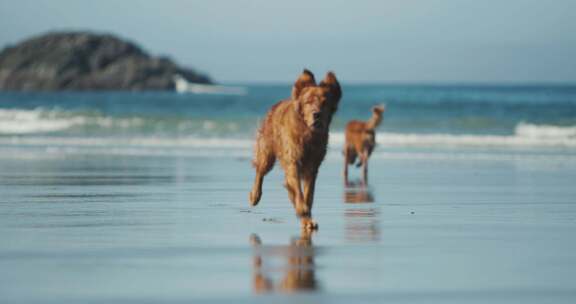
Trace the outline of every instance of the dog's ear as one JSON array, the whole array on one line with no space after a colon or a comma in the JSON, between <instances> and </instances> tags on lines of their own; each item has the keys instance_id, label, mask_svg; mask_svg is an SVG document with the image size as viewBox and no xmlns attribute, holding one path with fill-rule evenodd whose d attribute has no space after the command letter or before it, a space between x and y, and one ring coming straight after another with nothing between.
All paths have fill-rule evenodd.
<instances>
[{"instance_id":1,"label":"dog's ear","mask_svg":"<svg viewBox=\"0 0 576 304\"><path fill-rule=\"evenodd\" d=\"M316 85L316 82L313 73L306 69L304 69L302 73L296 81L293 86L292 91L292 99L295 100L299 97L305 87L314 86Z\"/></svg>"},{"instance_id":2,"label":"dog's ear","mask_svg":"<svg viewBox=\"0 0 576 304\"><path fill-rule=\"evenodd\" d=\"M332 113L336 112L339 101L342 97L342 93L340 85L335 75L332 71L331 71L326 74L325 78L321 81L320 86L328 88L330 93L333 105L332 108Z\"/></svg>"},{"instance_id":3,"label":"dog's ear","mask_svg":"<svg viewBox=\"0 0 576 304\"><path fill-rule=\"evenodd\" d=\"M330 71L326 74L325 78L321 81L320 86L328 87L333 97L334 98L338 100L341 98L342 93L340 85L334 73Z\"/></svg>"}]
</instances>

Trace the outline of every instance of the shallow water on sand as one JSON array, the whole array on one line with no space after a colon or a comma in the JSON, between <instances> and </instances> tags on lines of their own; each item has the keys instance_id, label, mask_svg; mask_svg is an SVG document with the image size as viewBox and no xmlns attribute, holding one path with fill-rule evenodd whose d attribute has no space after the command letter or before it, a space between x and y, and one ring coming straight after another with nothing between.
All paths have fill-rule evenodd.
<instances>
[{"instance_id":1,"label":"shallow water on sand","mask_svg":"<svg viewBox=\"0 0 576 304\"><path fill-rule=\"evenodd\" d=\"M573 303L576 299L576 244L573 236L576 226L576 161L515 158L411 158L409 154L371 159L370 182L368 188L357 184L345 188L340 175L341 163L337 157L326 159L319 176L314 211L320 230L312 234L301 233L284 189L280 170L274 170L265 181L262 202L255 208L248 208L247 197L253 175L248 159L243 157L178 157L77 155L24 158L3 156L0 160L0 294L4 303L45 303L192 302L201 300L212 302L293 302L296 296L300 302L429 302Z\"/></svg>"}]
</instances>

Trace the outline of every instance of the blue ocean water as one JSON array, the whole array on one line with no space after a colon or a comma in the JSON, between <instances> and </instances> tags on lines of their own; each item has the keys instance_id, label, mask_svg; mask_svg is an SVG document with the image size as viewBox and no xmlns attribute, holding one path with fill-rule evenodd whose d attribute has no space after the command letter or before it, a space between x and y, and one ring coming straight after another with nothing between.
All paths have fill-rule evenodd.
<instances>
[{"instance_id":1,"label":"blue ocean water","mask_svg":"<svg viewBox=\"0 0 576 304\"><path fill-rule=\"evenodd\" d=\"M64 146L89 145L95 146L117 144L177 146L249 146L261 118L274 103L289 96L290 84L282 85L247 85L245 94L181 94L174 92L79 92L33 93L0 92L0 145ZM518 147L576 149L576 86L510 86L344 85L344 95L332 126L332 142L341 143L343 127L349 119L368 119L372 105L385 103L387 107L383 124L380 129L381 142L390 146L445 146Z\"/></svg>"}]
</instances>

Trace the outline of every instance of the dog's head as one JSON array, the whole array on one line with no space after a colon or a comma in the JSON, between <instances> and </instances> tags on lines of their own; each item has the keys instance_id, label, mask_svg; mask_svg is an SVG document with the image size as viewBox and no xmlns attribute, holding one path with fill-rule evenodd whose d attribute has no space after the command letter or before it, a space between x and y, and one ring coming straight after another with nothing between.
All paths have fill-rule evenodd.
<instances>
[{"instance_id":1,"label":"dog's head","mask_svg":"<svg viewBox=\"0 0 576 304\"><path fill-rule=\"evenodd\" d=\"M309 71L306 68L294 84L292 91L292 102L296 103L298 110L302 116L307 126L314 131L320 131L328 129L332 116L336 112L338 104L342 94L340 86L333 72L328 72L323 80L317 85L313 74Z\"/></svg>"}]
</instances>

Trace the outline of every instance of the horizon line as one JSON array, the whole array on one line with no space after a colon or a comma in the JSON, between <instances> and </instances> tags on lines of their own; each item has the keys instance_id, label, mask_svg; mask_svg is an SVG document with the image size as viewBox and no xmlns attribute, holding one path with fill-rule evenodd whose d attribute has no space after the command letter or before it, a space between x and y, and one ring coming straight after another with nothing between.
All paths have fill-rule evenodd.
<instances>
[{"instance_id":1,"label":"horizon line","mask_svg":"<svg viewBox=\"0 0 576 304\"><path fill-rule=\"evenodd\" d=\"M576 86L576 81L340 81L341 84L346 85L381 85L404 86L495 86L518 87L545 86L560 86L564 87L569 86ZM294 81L272 81L250 80L248 81L215 81L215 85L283 85L292 85Z\"/></svg>"}]
</instances>

